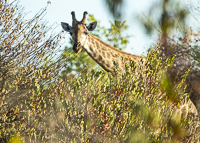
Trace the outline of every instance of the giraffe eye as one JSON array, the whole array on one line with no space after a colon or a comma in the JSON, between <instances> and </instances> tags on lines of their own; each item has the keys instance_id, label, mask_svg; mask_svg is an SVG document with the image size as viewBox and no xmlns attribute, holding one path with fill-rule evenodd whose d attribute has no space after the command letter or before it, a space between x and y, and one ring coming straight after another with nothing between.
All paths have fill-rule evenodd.
<instances>
[{"instance_id":1,"label":"giraffe eye","mask_svg":"<svg viewBox=\"0 0 200 143\"><path fill-rule=\"evenodd\" d=\"M87 31L83 31L85 32L83 33L87 35L89 33Z\"/></svg>"},{"instance_id":2,"label":"giraffe eye","mask_svg":"<svg viewBox=\"0 0 200 143\"><path fill-rule=\"evenodd\" d=\"M70 32L71 37L72 36L72 32Z\"/></svg>"}]
</instances>

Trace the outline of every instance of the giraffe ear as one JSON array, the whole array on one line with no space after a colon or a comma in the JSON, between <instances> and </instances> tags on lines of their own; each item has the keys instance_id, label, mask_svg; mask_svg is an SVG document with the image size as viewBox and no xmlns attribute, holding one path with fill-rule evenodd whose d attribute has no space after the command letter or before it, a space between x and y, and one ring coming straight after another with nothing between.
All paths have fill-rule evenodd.
<instances>
[{"instance_id":1,"label":"giraffe ear","mask_svg":"<svg viewBox=\"0 0 200 143\"><path fill-rule=\"evenodd\" d=\"M67 23L61 22L61 25L64 30L68 32L71 32L71 28L73 28Z\"/></svg>"},{"instance_id":2,"label":"giraffe ear","mask_svg":"<svg viewBox=\"0 0 200 143\"><path fill-rule=\"evenodd\" d=\"M89 31L93 31L96 27L97 26L97 22L94 22L90 23L87 27L87 28Z\"/></svg>"}]
</instances>

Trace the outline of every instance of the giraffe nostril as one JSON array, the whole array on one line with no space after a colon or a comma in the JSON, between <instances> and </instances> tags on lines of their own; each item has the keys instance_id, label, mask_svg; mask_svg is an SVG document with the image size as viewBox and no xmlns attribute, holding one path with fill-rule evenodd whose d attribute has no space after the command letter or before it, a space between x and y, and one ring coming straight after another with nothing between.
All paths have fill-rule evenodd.
<instances>
[{"instance_id":1,"label":"giraffe nostril","mask_svg":"<svg viewBox=\"0 0 200 143\"><path fill-rule=\"evenodd\" d=\"M77 47L81 46L80 45L80 42L78 42Z\"/></svg>"}]
</instances>

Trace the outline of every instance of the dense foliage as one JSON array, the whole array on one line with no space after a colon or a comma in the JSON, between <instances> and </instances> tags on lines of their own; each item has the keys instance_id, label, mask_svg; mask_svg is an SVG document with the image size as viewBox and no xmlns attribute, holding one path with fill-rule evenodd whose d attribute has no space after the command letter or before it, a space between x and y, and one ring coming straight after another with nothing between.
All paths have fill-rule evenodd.
<instances>
[{"instance_id":1,"label":"dense foliage","mask_svg":"<svg viewBox=\"0 0 200 143\"><path fill-rule=\"evenodd\" d=\"M109 73L107 78L104 71L89 70L76 76L69 80L64 78L59 72L67 67L70 59L65 52L64 56L56 55L62 33L55 35L50 35L51 30L45 24L42 20L45 9L28 21L25 21L23 12L15 2L10 4L5 1L0 1L0 28L1 32L0 43L0 142L117 142L159 142L170 141L174 142L187 141L191 141L192 136L194 141L197 137L195 133L196 122L191 114L187 118L177 119L173 111L185 101L189 100L188 95L184 92L185 88L183 84L189 69L182 74L180 82L171 82L166 70L171 68L174 58L163 60L159 56L160 48L156 47L150 50L146 61L142 57L140 66L133 63L127 66L127 73L114 77ZM113 25L122 25L125 23L114 23Z\"/></svg>"}]
</instances>

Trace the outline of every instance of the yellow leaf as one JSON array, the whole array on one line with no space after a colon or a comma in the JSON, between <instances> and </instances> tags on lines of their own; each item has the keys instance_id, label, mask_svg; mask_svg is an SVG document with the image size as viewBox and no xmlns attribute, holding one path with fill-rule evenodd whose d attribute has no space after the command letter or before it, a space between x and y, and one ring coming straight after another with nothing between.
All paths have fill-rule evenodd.
<instances>
[{"instance_id":1,"label":"yellow leaf","mask_svg":"<svg viewBox=\"0 0 200 143\"><path fill-rule=\"evenodd\" d=\"M21 124L19 124L19 129L21 129Z\"/></svg>"}]
</instances>

